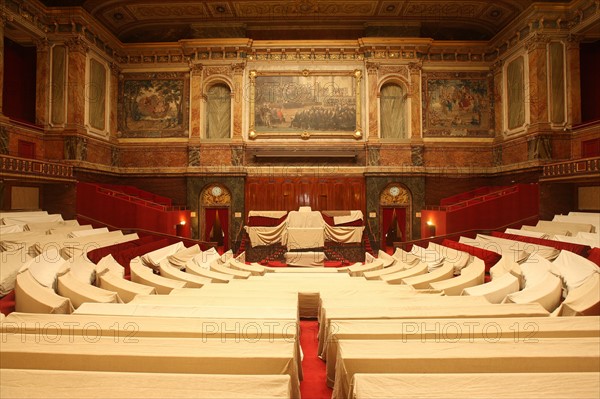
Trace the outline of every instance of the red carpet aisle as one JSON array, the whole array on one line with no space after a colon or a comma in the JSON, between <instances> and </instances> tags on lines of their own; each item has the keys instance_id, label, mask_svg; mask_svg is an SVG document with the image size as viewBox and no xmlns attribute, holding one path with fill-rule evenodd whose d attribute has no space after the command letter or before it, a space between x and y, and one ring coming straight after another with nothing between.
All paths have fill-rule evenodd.
<instances>
[{"instance_id":1,"label":"red carpet aisle","mask_svg":"<svg viewBox=\"0 0 600 399\"><path fill-rule=\"evenodd\" d=\"M318 329L318 321L312 321L302 320L300 323L301 333L300 342L304 356L302 364L304 378L300 385L301 391L302 399L330 399L332 394L332 389L328 388L326 384L326 371L325 364L317 355L317 351L318 341L317 337Z\"/></svg>"}]
</instances>

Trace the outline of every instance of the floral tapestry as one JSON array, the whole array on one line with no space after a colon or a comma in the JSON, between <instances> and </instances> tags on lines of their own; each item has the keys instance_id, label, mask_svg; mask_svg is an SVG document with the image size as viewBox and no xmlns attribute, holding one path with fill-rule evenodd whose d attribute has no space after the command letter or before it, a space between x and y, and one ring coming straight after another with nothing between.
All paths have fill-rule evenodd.
<instances>
[{"instance_id":1,"label":"floral tapestry","mask_svg":"<svg viewBox=\"0 0 600 399\"><path fill-rule=\"evenodd\" d=\"M494 115L491 78L482 73L464 73L436 72L423 75L423 137L494 137Z\"/></svg>"},{"instance_id":2,"label":"floral tapestry","mask_svg":"<svg viewBox=\"0 0 600 399\"><path fill-rule=\"evenodd\" d=\"M118 125L118 133L120 137L130 138L187 137L189 133L188 128L189 121L188 114L189 78L182 73L169 72L167 73L150 73L128 74L119 82Z\"/></svg>"}]
</instances>

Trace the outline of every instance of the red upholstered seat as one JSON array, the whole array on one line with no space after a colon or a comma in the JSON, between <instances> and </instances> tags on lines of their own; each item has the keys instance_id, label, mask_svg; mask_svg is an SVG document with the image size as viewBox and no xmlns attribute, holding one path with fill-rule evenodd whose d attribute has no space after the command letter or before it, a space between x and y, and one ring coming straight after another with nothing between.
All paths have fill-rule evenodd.
<instances>
[{"instance_id":1,"label":"red upholstered seat","mask_svg":"<svg viewBox=\"0 0 600 399\"><path fill-rule=\"evenodd\" d=\"M140 256L152 251L168 246L171 242L167 239L162 239L141 246L132 248L113 254L114 259L125 268L125 275L129 275L129 265L132 259L138 256Z\"/></svg>"},{"instance_id":2,"label":"red upholstered seat","mask_svg":"<svg viewBox=\"0 0 600 399\"><path fill-rule=\"evenodd\" d=\"M574 253L581 256L585 257L590 251L590 247L586 245L558 241L533 237L523 236L515 234L509 234L501 232L492 232L492 236L517 241L551 247L560 250L566 250Z\"/></svg>"},{"instance_id":3,"label":"red upholstered seat","mask_svg":"<svg viewBox=\"0 0 600 399\"><path fill-rule=\"evenodd\" d=\"M324 266L327 267L342 267L343 265L342 261L327 260L325 261L324 262Z\"/></svg>"},{"instance_id":4,"label":"red upholstered seat","mask_svg":"<svg viewBox=\"0 0 600 399\"><path fill-rule=\"evenodd\" d=\"M502 257L500 254L481 248L468 245L454 241L446 239L444 239L441 245L447 247L455 249L461 251L466 252L484 261L485 267L486 279L489 275L490 268L494 266Z\"/></svg>"},{"instance_id":5,"label":"red upholstered seat","mask_svg":"<svg viewBox=\"0 0 600 399\"><path fill-rule=\"evenodd\" d=\"M6 315L7 315L15 311L15 291L13 290L0 299L0 312Z\"/></svg>"},{"instance_id":6,"label":"red upholstered seat","mask_svg":"<svg viewBox=\"0 0 600 399\"><path fill-rule=\"evenodd\" d=\"M587 258L589 260L593 262L600 267L600 248L596 248L596 247L591 249Z\"/></svg>"},{"instance_id":7,"label":"red upholstered seat","mask_svg":"<svg viewBox=\"0 0 600 399\"><path fill-rule=\"evenodd\" d=\"M266 264L271 267L287 267L287 264L279 261L270 261Z\"/></svg>"}]
</instances>

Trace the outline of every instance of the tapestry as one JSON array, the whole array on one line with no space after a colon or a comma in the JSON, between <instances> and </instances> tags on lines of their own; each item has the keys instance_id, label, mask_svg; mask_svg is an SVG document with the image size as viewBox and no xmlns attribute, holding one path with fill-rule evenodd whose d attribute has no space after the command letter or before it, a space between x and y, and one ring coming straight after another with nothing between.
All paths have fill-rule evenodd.
<instances>
[{"instance_id":1,"label":"tapestry","mask_svg":"<svg viewBox=\"0 0 600 399\"><path fill-rule=\"evenodd\" d=\"M189 133L188 129L189 121L188 114L189 100L189 76L176 72L168 72L166 73L147 73L127 74L119 83L118 116L118 136L126 138L154 138L177 137L188 137Z\"/></svg>"},{"instance_id":2,"label":"tapestry","mask_svg":"<svg viewBox=\"0 0 600 399\"><path fill-rule=\"evenodd\" d=\"M494 117L492 89L492 78L483 73L434 72L423 75L423 137L494 137Z\"/></svg>"}]
</instances>

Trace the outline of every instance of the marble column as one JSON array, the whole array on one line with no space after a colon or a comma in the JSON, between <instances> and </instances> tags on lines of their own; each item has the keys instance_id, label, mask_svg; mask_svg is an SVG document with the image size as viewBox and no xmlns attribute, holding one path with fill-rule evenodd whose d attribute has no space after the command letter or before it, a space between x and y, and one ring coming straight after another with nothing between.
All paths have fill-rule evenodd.
<instances>
[{"instance_id":1,"label":"marble column","mask_svg":"<svg viewBox=\"0 0 600 399\"><path fill-rule=\"evenodd\" d=\"M82 37L78 36L67 41L68 51L68 88L67 93L68 97L67 106L67 129L84 130L85 116L86 60L86 55L89 48Z\"/></svg>"},{"instance_id":2,"label":"marble column","mask_svg":"<svg viewBox=\"0 0 600 399\"><path fill-rule=\"evenodd\" d=\"M570 36L566 43L566 56L567 70L566 74L567 106L567 124L572 126L581 123L581 92L580 57L580 37L574 36Z\"/></svg>"},{"instance_id":3,"label":"marble column","mask_svg":"<svg viewBox=\"0 0 600 399\"><path fill-rule=\"evenodd\" d=\"M548 85L547 46L550 39L545 35L535 34L526 42L526 47L528 52L529 82L528 88L529 96L530 124L534 130L539 130L549 128L548 95Z\"/></svg>"},{"instance_id":4,"label":"marble column","mask_svg":"<svg viewBox=\"0 0 600 399\"><path fill-rule=\"evenodd\" d=\"M409 90L409 94L411 101L411 140L421 141L422 137L422 97L421 74L422 67L421 63L415 63L409 63L410 83Z\"/></svg>"},{"instance_id":5,"label":"marble column","mask_svg":"<svg viewBox=\"0 0 600 399\"><path fill-rule=\"evenodd\" d=\"M204 101L204 97L202 88L203 78L203 64L192 64L190 70L190 113L191 117L190 124L190 134L188 144L188 167L196 167L200 166L200 150L201 134L202 106Z\"/></svg>"},{"instance_id":6,"label":"marble column","mask_svg":"<svg viewBox=\"0 0 600 399\"><path fill-rule=\"evenodd\" d=\"M48 106L49 102L50 90L50 47L48 41L45 39L41 39L36 42L37 57L36 64L36 113L35 111L36 124L43 126L47 125L49 121Z\"/></svg>"},{"instance_id":7,"label":"marble column","mask_svg":"<svg viewBox=\"0 0 600 399\"><path fill-rule=\"evenodd\" d=\"M0 119L4 116L2 111L3 105L3 97L4 75L4 29L5 25L6 17L5 15L0 15Z\"/></svg>"},{"instance_id":8,"label":"marble column","mask_svg":"<svg viewBox=\"0 0 600 399\"><path fill-rule=\"evenodd\" d=\"M119 77L121 73L121 69L116 62L110 63L109 86L109 92L107 97L110 98L109 111L109 119L108 124L109 128L110 140L115 139L117 135L118 127L118 115Z\"/></svg>"},{"instance_id":9,"label":"marble column","mask_svg":"<svg viewBox=\"0 0 600 399\"><path fill-rule=\"evenodd\" d=\"M190 72L190 89L191 93L190 98L190 111L191 115L190 128L190 140L199 141L201 133L201 113L202 97L203 95L202 90L203 64L192 64Z\"/></svg>"},{"instance_id":10,"label":"marble column","mask_svg":"<svg viewBox=\"0 0 600 399\"><path fill-rule=\"evenodd\" d=\"M368 110L367 114L368 122L368 141L371 143L376 143L380 141L378 129L378 122L379 118L378 111L378 76L379 64L374 62L366 62L367 74L367 89L366 98L368 98Z\"/></svg>"},{"instance_id":11,"label":"marble column","mask_svg":"<svg viewBox=\"0 0 600 399\"><path fill-rule=\"evenodd\" d=\"M503 105L503 98L502 94L503 90L503 80L502 61L499 60L491 66L490 71L493 77L493 93L492 93L494 104L494 117L495 141L502 141L504 128Z\"/></svg>"},{"instance_id":12,"label":"marble column","mask_svg":"<svg viewBox=\"0 0 600 399\"><path fill-rule=\"evenodd\" d=\"M232 98L231 99L233 107L233 118L232 141L237 142L243 142L243 137L242 127L243 109L244 104L243 97L243 75L245 67L244 63L232 64L233 80Z\"/></svg>"}]
</instances>

